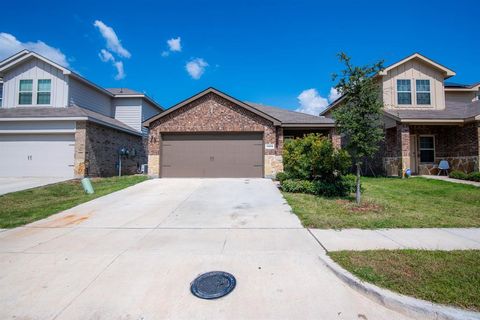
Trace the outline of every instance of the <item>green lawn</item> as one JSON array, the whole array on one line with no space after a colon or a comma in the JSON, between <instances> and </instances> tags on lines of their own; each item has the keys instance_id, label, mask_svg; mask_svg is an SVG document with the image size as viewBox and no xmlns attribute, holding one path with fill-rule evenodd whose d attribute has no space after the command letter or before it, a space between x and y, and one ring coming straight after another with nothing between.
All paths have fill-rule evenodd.
<instances>
[{"instance_id":1,"label":"green lawn","mask_svg":"<svg viewBox=\"0 0 480 320\"><path fill-rule=\"evenodd\" d=\"M330 257L343 267L363 280L374 284L403 294L438 303L450 305L480 312L480 254L480 250L456 251L390 250L374 250L372 251L351 251L329 252Z\"/></svg>"},{"instance_id":2,"label":"green lawn","mask_svg":"<svg viewBox=\"0 0 480 320\"><path fill-rule=\"evenodd\" d=\"M73 180L59 183L37 188L16 192L0 196L0 228L11 228L29 223L46 217L50 215L102 196L128 187L146 180L146 176L129 176L105 178L95 178L91 180L96 193L91 195L85 194L79 180Z\"/></svg>"},{"instance_id":3,"label":"green lawn","mask_svg":"<svg viewBox=\"0 0 480 320\"><path fill-rule=\"evenodd\" d=\"M283 193L286 199L305 226L316 228L392 228L403 227L407 228L416 227L480 227L480 188L472 186L421 178L400 179L396 178L366 178L362 178L363 194L363 206L357 207L352 199L328 198L304 194Z\"/></svg>"}]
</instances>

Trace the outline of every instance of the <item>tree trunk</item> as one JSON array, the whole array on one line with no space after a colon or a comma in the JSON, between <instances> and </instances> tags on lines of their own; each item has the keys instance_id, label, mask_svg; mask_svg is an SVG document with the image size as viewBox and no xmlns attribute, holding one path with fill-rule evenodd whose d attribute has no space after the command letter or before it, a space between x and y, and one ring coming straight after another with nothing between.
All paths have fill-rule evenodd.
<instances>
[{"instance_id":1,"label":"tree trunk","mask_svg":"<svg viewBox=\"0 0 480 320\"><path fill-rule=\"evenodd\" d=\"M361 168L360 163L357 163L356 166L356 201L357 205L360 205L361 199L360 181L361 172Z\"/></svg>"}]
</instances>

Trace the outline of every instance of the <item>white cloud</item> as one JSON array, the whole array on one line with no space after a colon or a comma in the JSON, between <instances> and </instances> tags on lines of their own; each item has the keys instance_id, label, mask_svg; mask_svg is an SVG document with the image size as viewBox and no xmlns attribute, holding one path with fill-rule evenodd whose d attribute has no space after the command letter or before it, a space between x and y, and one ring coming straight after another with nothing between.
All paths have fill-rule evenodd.
<instances>
[{"instance_id":1,"label":"white cloud","mask_svg":"<svg viewBox=\"0 0 480 320\"><path fill-rule=\"evenodd\" d=\"M101 34L106 41L107 48L111 51L115 53L119 56L125 58L130 58L131 56L130 52L122 46L121 42L112 28L106 25L100 20L96 20L93 25L98 28Z\"/></svg>"},{"instance_id":2,"label":"white cloud","mask_svg":"<svg viewBox=\"0 0 480 320\"><path fill-rule=\"evenodd\" d=\"M201 58L194 58L186 64L185 68L186 70L192 78L197 80L198 79L202 76L205 71L205 68L209 65L206 61Z\"/></svg>"},{"instance_id":3,"label":"white cloud","mask_svg":"<svg viewBox=\"0 0 480 320\"><path fill-rule=\"evenodd\" d=\"M112 54L112 53L105 49L102 49L99 54L99 58L104 62L111 62L112 64L115 68L117 72L116 77L115 75L115 80L120 80L125 78L126 76L124 69L123 62L121 61L117 61Z\"/></svg>"},{"instance_id":4,"label":"white cloud","mask_svg":"<svg viewBox=\"0 0 480 320\"><path fill-rule=\"evenodd\" d=\"M302 91L297 98L299 100L300 106L296 111L314 115L319 115L320 112L328 106L328 99L320 96L317 90L313 88Z\"/></svg>"},{"instance_id":5,"label":"white cloud","mask_svg":"<svg viewBox=\"0 0 480 320\"><path fill-rule=\"evenodd\" d=\"M341 95L341 94L336 88L332 87L329 94L328 99L330 103L338 99Z\"/></svg>"},{"instance_id":6,"label":"white cloud","mask_svg":"<svg viewBox=\"0 0 480 320\"><path fill-rule=\"evenodd\" d=\"M168 51L163 51L161 54L162 57L168 57L170 54L170 52Z\"/></svg>"},{"instance_id":7,"label":"white cloud","mask_svg":"<svg viewBox=\"0 0 480 320\"><path fill-rule=\"evenodd\" d=\"M108 62L110 61L115 62L115 60L113 56L108 50L104 49L102 49L99 54L100 59L104 62Z\"/></svg>"},{"instance_id":8,"label":"white cloud","mask_svg":"<svg viewBox=\"0 0 480 320\"><path fill-rule=\"evenodd\" d=\"M11 34L7 33L0 33L0 61L8 57L17 53L22 50L26 49L37 53L65 67L69 67L69 64L66 55L60 51L60 49L52 47L48 45L44 42L39 40L35 42L23 42L19 41L16 37Z\"/></svg>"},{"instance_id":9,"label":"white cloud","mask_svg":"<svg viewBox=\"0 0 480 320\"><path fill-rule=\"evenodd\" d=\"M122 61L118 61L113 63L114 66L117 70L117 74L114 78L116 79L114 80L120 80L125 78L126 76L125 72L124 71L123 63Z\"/></svg>"},{"instance_id":10,"label":"white cloud","mask_svg":"<svg viewBox=\"0 0 480 320\"><path fill-rule=\"evenodd\" d=\"M174 38L167 40L167 43L169 47L169 50L173 52L180 52L182 49L181 42L181 38L179 37L175 38Z\"/></svg>"}]
</instances>

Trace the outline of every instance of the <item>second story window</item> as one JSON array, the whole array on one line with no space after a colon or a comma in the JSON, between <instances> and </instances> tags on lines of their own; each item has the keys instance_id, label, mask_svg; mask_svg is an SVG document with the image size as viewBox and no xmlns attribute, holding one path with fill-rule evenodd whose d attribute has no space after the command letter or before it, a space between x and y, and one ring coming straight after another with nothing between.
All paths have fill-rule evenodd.
<instances>
[{"instance_id":1,"label":"second story window","mask_svg":"<svg viewBox=\"0 0 480 320\"><path fill-rule=\"evenodd\" d=\"M430 80L416 80L416 101L418 105L430 105L431 103L430 90Z\"/></svg>"},{"instance_id":2,"label":"second story window","mask_svg":"<svg viewBox=\"0 0 480 320\"><path fill-rule=\"evenodd\" d=\"M0 107L2 107L3 95L3 84L4 83L0 82Z\"/></svg>"},{"instance_id":3,"label":"second story window","mask_svg":"<svg viewBox=\"0 0 480 320\"><path fill-rule=\"evenodd\" d=\"M19 105L30 105L32 104L33 90L33 80L20 80L19 91Z\"/></svg>"},{"instance_id":4,"label":"second story window","mask_svg":"<svg viewBox=\"0 0 480 320\"><path fill-rule=\"evenodd\" d=\"M49 105L51 100L51 80L49 79L40 79L39 81L38 79L37 94L37 104L40 105Z\"/></svg>"},{"instance_id":5,"label":"second story window","mask_svg":"<svg viewBox=\"0 0 480 320\"><path fill-rule=\"evenodd\" d=\"M411 105L412 103L411 90L411 81L406 79L401 79L397 80L397 96L398 104L401 105Z\"/></svg>"}]
</instances>

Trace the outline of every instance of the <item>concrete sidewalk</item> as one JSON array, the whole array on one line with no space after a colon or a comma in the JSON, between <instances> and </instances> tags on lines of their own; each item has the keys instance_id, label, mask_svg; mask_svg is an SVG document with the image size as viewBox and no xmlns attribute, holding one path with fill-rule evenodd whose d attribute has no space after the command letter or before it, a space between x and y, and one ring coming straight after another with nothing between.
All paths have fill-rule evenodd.
<instances>
[{"instance_id":1,"label":"concrete sidewalk","mask_svg":"<svg viewBox=\"0 0 480 320\"><path fill-rule=\"evenodd\" d=\"M429 179L438 180L455 183L462 184L470 185L478 187L480 187L480 182L470 181L468 180L454 179L447 176L427 175L422 175L418 177L420 177Z\"/></svg>"},{"instance_id":2,"label":"concrete sidewalk","mask_svg":"<svg viewBox=\"0 0 480 320\"><path fill-rule=\"evenodd\" d=\"M438 250L457 250L480 249L480 228L414 228L410 229L383 229L373 230L351 229L336 230L326 229L309 229L315 237L327 251L354 250L395 249L415 249Z\"/></svg>"}]
</instances>

